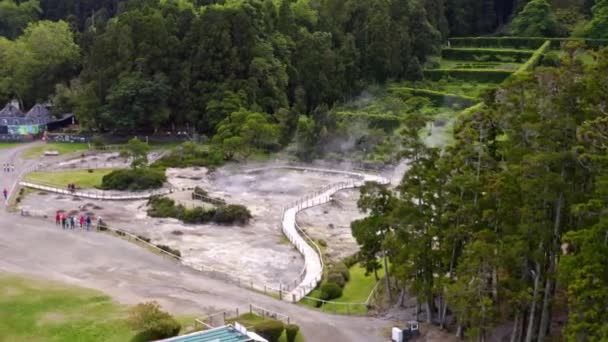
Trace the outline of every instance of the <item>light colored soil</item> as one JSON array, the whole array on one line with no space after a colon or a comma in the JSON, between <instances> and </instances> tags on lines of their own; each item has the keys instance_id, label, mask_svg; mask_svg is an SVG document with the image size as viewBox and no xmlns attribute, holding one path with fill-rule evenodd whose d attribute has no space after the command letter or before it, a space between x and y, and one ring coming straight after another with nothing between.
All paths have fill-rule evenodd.
<instances>
[{"instance_id":1,"label":"light colored soil","mask_svg":"<svg viewBox=\"0 0 608 342\"><path fill-rule=\"evenodd\" d=\"M332 201L325 204L310 208L299 213L297 217L298 223L303 230L315 241L323 240L328 245L325 249L325 257L330 261L338 261L356 253L359 249L355 240L351 233L350 222L364 217L365 215L358 210L356 203L359 197L359 191L356 189L350 189L341 191L335 194Z\"/></svg>"}]
</instances>

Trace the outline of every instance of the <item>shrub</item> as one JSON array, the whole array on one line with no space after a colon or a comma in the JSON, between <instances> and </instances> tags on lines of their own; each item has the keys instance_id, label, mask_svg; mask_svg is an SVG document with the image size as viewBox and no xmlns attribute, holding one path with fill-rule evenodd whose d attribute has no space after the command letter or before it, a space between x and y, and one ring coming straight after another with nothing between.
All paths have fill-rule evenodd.
<instances>
[{"instance_id":1,"label":"shrub","mask_svg":"<svg viewBox=\"0 0 608 342\"><path fill-rule=\"evenodd\" d=\"M213 221L217 223L224 224L232 224L230 223L244 224L248 223L252 216L249 210L245 206L239 205L232 205L221 206L216 209L213 217Z\"/></svg>"},{"instance_id":2,"label":"shrub","mask_svg":"<svg viewBox=\"0 0 608 342\"><path fill-rule=\"evenodd\" d=\"M454 38L450 38L449 41L451 47L478 47L501 48L530 49L538 49L546 40L550 40L552 48L559 48L561 44L571 41L578 41L583 43L590 48L598 48L608 45L608 39L594 39L572 38L554 38L532 37L458 37Z\"/></svg>"},{"instance_id":3,"label":"shrub","mask_svg":"<svg viewBox=\"0 0 608 342\"><path fill-rule=\"evenodd\" d=\"M175 206L174 200L164 197L154 196L149 199L148 204L150 207L147 212L148 215L152 217L171 217L176 218L181 216L179 208Z\"/></svg>"},{"instance_id":4,"label":"shrub","mask_svg":"<svg viewBox=\"0 0 608 342\"><path fill-rule=\"evenodd\" d=\"M342 296L342 289L338 284L330 282L326 282L321 285L320 291L321 289L321 299L328 301Z\"/></svg>"},{"instance_id":5,"label":"shrub","mask_svg":"<svg viewBox=\"0 0 608 342\"><path fill-rule=\"evenodd\" d=\"M294 324L287 324L285 327L286 332L287 342L295 342L296 337L299 331L299 326Z\"/></svg>"},{"instance_id":6,"label":"shrub","mask_svg":"<svg viewBox=\"0 0 608 342\"><path fill-rule=\"evenodd\" d=\"M162 158L153 164L156 167L164 168L173 167L188 167L203 166L207 167L214 166L220 166L224 163L223 153L220 149L213 147L209 148L204 145L200 145L190 142L185 142L174 150L172 153Z\"/></svg>"},{"instance_id":7,"label":"shrub","mask_svg":"<svg viewBox=\"0 0 608 342\"><path fill-rule=\"evenodd\" d=\"M95 135L91 137L90 141L91 145L95 148L100 148L106 145L105 144L103 137L102 137L98 135Z\"/></svg>"},{"instance_id":8,"label":"shrub","mask_svg":"<svg viewBox=\"0 0 608 342\"><path fill-rule=\"evenodd\" d=\"M543 55L542 60L541 62L543 66L556 67L558 67L561 63L561 59L560 55L558 51L550 51Z\"/></svg>"},{"instance_id":9,"label":"shrub","mask_svg":"<svg viewBox=\"0 0 608 342\"><path fill-rule=\"evenodd\" d=\"M284 325L281 321L275 320L266 320L259 323L254 326L254 331L266 339L270 342L277 342L282 334L284 329L285 329Z\"/></svg>"},{"instance_id":10,"label":"shrub","mask_svg":"<svg viewBox=\"0 0 608 342\"><path fill-rule=\"evenodd\" d=\"M428 98L434 105L439 106L446 106L450 107L452 106L465 107L470 106L478 102L477 98L461 95L452 94L443 92L430 90L405 87L400 87L398 88L391 88L391 91L394 92L409 96L412 96Z\"/></svg>"},{"instance_id":11,"label":"shrub","mask_svg":"<svg viewBox=\"0 0 608 342\"><path fill-rule=\"evenodd\" d=\"M505 58L509 58L513 61L518 58L528 59L533 53L533 51L529 50L506 49L486 48L446 48L441 51L442 57L451 60L462 60L466 61L473 60L479 62L487 62L491 61L498 62L503 62Z\"/></svg>"},{"instance_id":12,"label":"shrub","mask_svg":"<svg viewBox=\"0 0 608 342\"><path fill-rule=\"evenodd\" d=\"M158 340L177 336L181 328L180 324L168 313L161 310L159 304L155 302L141 303L131 309L128 322L132 329L138 332L136 336L131 340L139 342Z\"/></svg>"},{"instance_id":13,"label":"shrub","mask_svg":"<svg viewBox=\"0 0 608 342\"><path fill-rule=\"evenodd\" d=\"M345 286L346 282L345 278L343 277L342 273L338 272L334 272L333 270L328 274L327 278L327 282L330 283L334 283L338 285L342 288Z\"/></svg>"},{"instance_id":14,"label":"shrub","mask_svg":"<svg viewBox=\"0 0 608 342\"><path fill-rule=\"evenodd\" d=\"M193 193L197 195L206 196L208 196L208 192L202 188L198 186L197 185L194 189Z\"/></svg>"},{"instance_id":15,"label":"shrub","mask_svg":"<svg viewBox=\"0 0 608 342\"><path fill-rule=\"evenodd\" d=\"M108 190L124 190L135 191L160 188L166 180L166 177L163 171L142 168L144 169L134 169L116 170L106 175L102 179L101 189Z\"/></svg>"},{"instance_id":16,"label":"shrub","mask_svg":"<svg viewBox=\"0 0 608 342\"><path fill-rule=\"evenodd\" d=\"M175 249L172 248L166 245L159 245L161 244L155 246L162 250L163 250L175 256L180 257L181 257L181 253L179 250Z\"/></svg>"},{"instance_id":17,"label":"shrub","mask_svg":"<svg viewBox=\"0 0 608 342\"><path fill-rule=\"evenodd\" d=\"M345 281L349 281L350 279L350 274L349 269L345 263L343 262L339 263L337 263L333 266L332 271L337 272L341 274L345 280Z\"/></svg>"},{"instance_id":18,"label":"shrub","mask_svg":"<svg viewBox=\"0 0 608 342\"><path fill-rule=\"evenodd\" d=\"M216 209L211 209L207 210L202 207L196 207L191 209L184 209L179 217L183 222L191 224L199 224L208 222L212 221L216 213Z\"/></svg>"},{"instance_id":19,"label":"shrub","mask_svg":"<svg viewBox=\"0 0 608 342\"><path fill-rule=\"evenodd\" d=\"M348 269L349 268L355 265L358 261L358 254L356 253L354 254L349 256L343 259L342 261L345 265Z\"/></svg>"},{"instance_id":20,"label":"shrub","mask_svg":"<svg viewBox=\"0 0 608 342\"><path fill-rule=\"evenodd\" d=\"M138 238L148 243L150 243L151 239L141 235L137 235Z\"/></svg>"},{"instance_id":21,"label":"shrub","mask_svg":"<svg viewBox=\"0 0 608 342\"><path fill-rule=\"evenodd\" d=\"M425 70L425 77L434 81L437 81L449 77L461 80L478 82L483 83L500 83L511 75L512 71L508 70L490 69L434 69L434 70Z\"/></svg>"}]
</instances>

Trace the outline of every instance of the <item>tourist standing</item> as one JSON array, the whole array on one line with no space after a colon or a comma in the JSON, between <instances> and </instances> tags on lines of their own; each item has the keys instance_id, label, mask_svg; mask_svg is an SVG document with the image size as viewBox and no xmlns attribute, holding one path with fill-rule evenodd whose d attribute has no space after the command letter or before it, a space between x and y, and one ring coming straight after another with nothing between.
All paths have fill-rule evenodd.
<instances>
[{"instance_id":1,"label":"tourist standing","mask_svg":"<svg viewBox=\"0 0 608 342\"><path fill-rule=\"evenodd\" d=\"M61 215L59 211L57 211L56 214L55 218L56 224L57 225L59 225L61 222Z\"/></svg>"},{"instance_id":2,"label":"tourist standing","mask_svg":"<svg viewBox=\"0 0 608 342\"><path fill-rule=\"evenodd\" d=\"M87 231L89 231L91 226L91 218L92 217L88 216L86 218L86 227Z\"/></svg>"},{"instance_id":3,"label":"tourist standing","mask_svg":"<svg viewBox=\"0 0 608 342\"><path fill-rule=\"evenodd\" d=\"M85 228L84 227L84 216L81 215L79 219L80 230L81 229Z\"/></svg>"},{"instance_id":4,"label":"tourist standing","mask_svg":"<svg viewBox=\"0 0 608 342\"><path fill-rule=\"evenodd\" d=\"M4 201L5 199L5 202L8 198L8 192L6 188L3 190Z\"/></svg>"},{"instance_id":5,"label":"tourist standing","mask_svg":"<svg viewBox=\"0 0 608 342\"><path fill-rule=\"evenodd\" d=\"M65 214L62 214L61 217L61 221L62 229L66 229L67 228L66 225L66 218Z\"/></svg>"}]
</instances>

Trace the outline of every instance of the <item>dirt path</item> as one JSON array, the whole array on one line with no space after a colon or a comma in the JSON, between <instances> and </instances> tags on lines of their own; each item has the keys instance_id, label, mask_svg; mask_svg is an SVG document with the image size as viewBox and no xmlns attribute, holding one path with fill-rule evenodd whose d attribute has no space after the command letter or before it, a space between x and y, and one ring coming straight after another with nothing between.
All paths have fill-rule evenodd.
<instances>
[{"instance_id":1,"label":"dirt path","mask_svg":"<svg viewBox=\"0 0 608 342\"><path fill-rule=\"evenodd\" d=\"M103 291L123 303L132 304L146 300L156 300L172 312L204 314L215 311L246 307L250 302L289 315L301 326L307 341L385 341L379 334L392 323L376 318L362 317L350 317L331 315L308 309L239 288L233 285L206 277L193 270L123 240L101 233L62 230L49 221L17 216L0 210L0 271L36 276ZM15 181L18 171L32 163L15 160L15 175L2 177L2 186L8 186ZM14 149L2 151L0 155L0 164L7 162L14 152L22 151L30 146L21 146Z\"/></svg>"}]
</instances>

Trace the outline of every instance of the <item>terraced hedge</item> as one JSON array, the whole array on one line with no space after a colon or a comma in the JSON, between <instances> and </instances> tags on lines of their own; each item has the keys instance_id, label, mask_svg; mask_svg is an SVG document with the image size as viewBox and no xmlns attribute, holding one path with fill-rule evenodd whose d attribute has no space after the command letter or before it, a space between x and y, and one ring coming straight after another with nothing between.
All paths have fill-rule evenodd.
<instances>
[{"instance_id":1,"label":"terraced hedge","mask_svg":"<svg viewBox=\"0 0 608 342\"><path fill-rule=\"evenodd\" d=\"M396 87L389 90L392 92L399 93L429 98L435 106L440 106L452 107L456 106L462 108L470 106L478 102L478 98L442 92L424 89L420 89L405 87Z\"/></svg>"},{"instance_id":2,"label":"terraced hedge","mask_svg":"<svg viewBox=\"0 0 608 342\"><path fill-rule=\"evenodd\" d=\"M593 39L571 38L555 38L533 37L457 37L448 39L451 47L468 47L505 48L528 49L538 49L547 40L551 41L551 47L558 48L562 43L570 41L579 41L584 43L591 48L597 48L605 46L608 46L608 39Z\"/></svg>"},{"instance_id":3,"label":"terraced hedge","mask_svg":"<svg viewBox=\"0 0 608 342\"><path fill-rule=\"evenodd\" d=\"M514 73L514 75L515 75L532 70L541 60L541 59L546 52L551 48L551 41L547 40L537 51L535 51L531 58Z\"/></svg>"},{"instance_id":4,"label":"terraced hedge","mask_svg":"<svg viewBox=\"0 0 608 342\"><path fill-rule=\"evenodd\" d=\"M484 83L500 83L510 76L514 72L510 70L490 69L432 69L430 70L425 70L424 73L425 78L435 81L450 77L456 79Z\"/></svg>"},{"instance_id":5,"label":"terraced hedge","mask_svg":"<svg viewBox=\"0 0 608 342\"><path fill-rule=\"evenodd\" d=\"M442 50L442 58L453 60L457 60L476 61L482 56L487 56L484 61L504 62L504 58L512 58L517 61L524 61L530 58L535 50L503 49L491 48L446 48Z\"/></svg>"}]
</instances>

